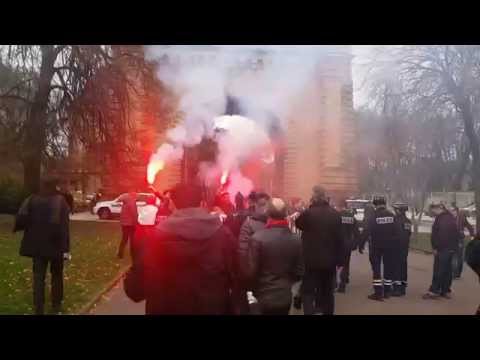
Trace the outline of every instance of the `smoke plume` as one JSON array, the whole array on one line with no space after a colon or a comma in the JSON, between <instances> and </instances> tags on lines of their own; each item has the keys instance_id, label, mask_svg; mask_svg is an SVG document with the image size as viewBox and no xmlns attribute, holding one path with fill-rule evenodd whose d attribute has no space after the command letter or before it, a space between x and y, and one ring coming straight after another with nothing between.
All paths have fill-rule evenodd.
<instances>
[{"instance_id":1,"label":"smoke plume","mask_svg":"<svg viewBox=\"0 0 480 360\"><path fill-rule=\"evenodd\" d=\"M290 115L291 105L316 73L316 66L320 57L326 52L335 50L330 46L214 46L213 52L203 46L146 46L146 59L158 61L158 78L173 91L179 99L183 120L178 126L167 133L168 143L161 146L152 157L151 162L160 161L167 163L181 158L183 154L183 147L197 145L205 138L216 138L219 148L219 155L216 164L200 164L199 176L208 184L218 179L225 170L229 171L229 189L233 197L238 190L246 196L253 186L252 182L243 176L240 169L242 162L255 155L263 157L266 162L274 160L268 152L270 148L269 132L272 127L285 131ZM224 116L229 95L237 100L243 116ZM242 69L255 67L259 70L242 72ZM220 128L227 131L215 132Z\"/></svg>"}]
</instances>

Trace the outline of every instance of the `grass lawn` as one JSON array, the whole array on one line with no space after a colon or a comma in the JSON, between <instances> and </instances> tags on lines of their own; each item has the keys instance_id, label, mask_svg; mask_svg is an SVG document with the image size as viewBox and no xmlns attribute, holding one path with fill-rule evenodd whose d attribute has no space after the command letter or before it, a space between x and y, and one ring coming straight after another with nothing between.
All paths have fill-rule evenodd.
<instances>
[{"instance_id":1,"label":"grass lawn","mask_svg":"<svg viewBox=\"0 0 480 360\"><path fill-rule=\"evenodd\" d=\"M413 249L423 251L430 253L432 252L430 237L431 235L428 233L418 233L415 238L412 234L412 236L410 244L410 248ZM468 235L465 240L465 244L467 244L469 240L469 239Z\"/></svg>"},{"instance_id":2,"label":"grass lawn","mask_svg":"<svg viewBox=\"0 0 480 360\"><path fill-rule=\"evenodd\" d=\"M432 251L430 239L430 234L428 233L417 233L416 236L413 233L412 235L410 243L410 248L413 249L427 252L431 253Z\"/></svg>"},{"instance_id":3,"label":"grass lawn","mask_svg":"<svg viewBox=\"0 0 480 360\"><path fill-rule=\"evenodd\" d=\"M70 226L71 234L71 247L72 261L65 262L64 301L64 312L71 314L77 312L87 303L121 271L129 265L128 255L124 260L119 260L115 257L120 238L120 227L118 223L104 223L80 221L72 221ZM13 217L5 215L0 215L0 314L31 314L33 298L32 291L32 259L18 256L22 233L12 234ZM46 312L50 310L50 276L47 272L46 303Z\"/></svg>"}]
</instances>

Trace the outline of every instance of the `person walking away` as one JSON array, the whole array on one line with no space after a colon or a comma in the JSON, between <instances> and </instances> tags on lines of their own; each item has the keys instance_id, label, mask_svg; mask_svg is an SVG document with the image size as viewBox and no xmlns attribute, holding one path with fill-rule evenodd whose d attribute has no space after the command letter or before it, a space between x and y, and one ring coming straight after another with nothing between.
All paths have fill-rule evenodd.
<instances>
[{"instance_id":1,"label":"person walking away","mask_svg":"<svg viewBox=\"0 0 480 360\"><path fill-rule=\"evenodd\" d=\"M302 245L305 267L305 273L302 284L302 292L304 311L305 316L321 312L325 315L334 315L334 282L336 271L341 269L344 263L344 249L341 231L341 218L338 212L329 206L324 189L319 186L314 186L313 193L310 207L299 216L296 221L296 227L302 231Z\"/></svg>"},{"instance_id":2,"label":"person walking away","mask_svg":"<svg viewBox=\"0 0 480 360\"><path fill-rule=\"evenodd\" d=\"M64 198L57 190L57 180L49 178L42 181L39 193L31 195L23 203L16 217L14 232L24 231L19 255L32 258L33 266L33 298L35 314L40 315L44 314L45 298L45 279L48 266L50 266L51 280L51 297L53 313L60 313L62 309L63 295L63 272L64 258L68 258L70 247L69 220L69 207Z\"/></svg>"},{"instance_id":3,"label":"person walking away","mask_svg":"<svg viewBox=\"0 0 480 360\"><path fill-rule=\"evenodd\" d=\"M128 242L130 245L130 254L132 258L134 250L133 241L135 233L135 229L138 221L138 213L136 201L137 201L137 196L136 192L129 192L131 193L124 194L117 200L122 202L122 207L120 215L120 222L122 230L122 239L118 251L117 255L119 259L123 259L124 255L125 248Z\"/></svg>"},{"instance_id":4,"label":"person walking away","mask_svg":"<svg viewBox=\"0 0 480 360\"><path fill-rule=\"evenodd\" d=\"M467 263L475 273L479 276L480 281L480 238L477 234L474 239L468 243L467 247L466 245L465 258ZM480 315L480 304L479 306L475 315Z\"/></svg>"},{"instance_id":5,"label":"person walking away","mask_svg":"<svg viewBox=\"0 0 480 360\"><path fill-rule=\"evenodd\" d=\"M395 250L394 254L395 260L395 269L393 283L393 291L392 296L405 296L406 292L408 276L408 256L411 233L412 233L412 222L407 218L406 213L408 210L408 205L398 203L393 205L395 213L395 223L397 224L399 236L398 246Z\"/></svg>"},{"instance_id":6,"label":"person walking away","mask_svg":"<svg viewBox=\"0 0 480 360\"><path fill-rule=\"evenodd\" d=\"M240 260L239 266L243 274L247 273L251 267L249 261L251 258L250 253L252 250L252 245L251 241L252 237L255 232L264 228L268 219L267 213L268 203L270 196L265 193L256 193L250 198L251 208L250 213L241 226L238 241L238 249L239 253L238 256ZM252 286L247 279L243 279L243 284L245 289L245 293L251 290ZM243 304L242 313L249 313L248 299L246 297Z\"/></svg>"},{"instance_id":7,"label":"person walking away","mask_svg":"<svg viewBox=\"0 0 480 360\"><path fill-rule=\"evenodd\" d=\"M246 218L248 217L249 213L245 206L245 200L242 194L238 192L235 198L235 211L227 215L227 217L225 220L225 225L230 229L234 236L238 239L240 234L241 227Z\"/></svg>"},{"instance_id":8,"label":"person walking away","mask_svg":"<svg viewBox=\"0 0 480 360\"><path fill-rule=\"evenodd\" d=\"M149 188L154 194L157 199L160 200L160 205L157 209L157 216L161 218L164 218L170 216L174 210L173 205L171 201L171 190L164 190L163 194L156 190L156 189L152 184Z\"/></svg>"},{"instance_id":9,"label":"person walking away","mask_svg":"<svg viewBox=\"0 0 480 360\"><path fill-rule=\"evenodd\" d=\"M395 267L395 250L397 246L399 235L394 214L386 209L386 200L384 196L375 196L372 203L375 207L375 212L369 219L366 229L366 237L369 242L369 256L372 268L373 276L373 288L374 292L368 296L369 299L379 301L389 298L392 291L392 286ZM383 266L383 275L382 272L382 264Z\"/></svg>"},{"instance_id":10,"label":"person walking away","mask_svg":"<svg viewBox=\"0 0 480 360\"><path fill-rule=\"evenodd\" d=\"M100 188L94 195L91 201L90 202L91 213L94 214L93 210L96 204L101 201L103 194L102 194L103 192Z\"/></svg>"},{"instance_id":11,"label":"person walking away","mask_svg":"<svg viewBox=\"0 0 480 360\"><path fill-rule=\"evenodd\" d=\"M62 195L64 198L70 209L70 214L74 214L74 198L70 191L69 186L67 182L62 182L57 188L58 193Z\"/></svg>"},{"instance_id":12,"label":"person walking away","mask_svg":"<svg viewBox=\"0 0 480 360\"><path fill-rule=\"evenodd\" d=\"M433 274L432 283L427 293L422 297L425 299L437 299L441 297L450 298L449 292L452 281L452 276L453 268L452 259L454 254L458 249L458 230L456 220L452 214L447 210L443 204L431 206L431 212L435 215L435 220L432 226L431 239L431 243L434 255Z\"/></svg>"},{"instance_id":13,"label":"person walking away","mask_svg":"<svg viewBox=\"0 0 480 360\"><path fill-rule=\"evenodd\" d=\"M200 186L179 184L172 191L172 200L176 208L172 215L156 225L152 236L147 238L138 251L124 281L125 294L135 302L146 300L146 315L218 315L239 314L238 303L239 296L238 275L237 244L231 232L225 227L217 216L209 214L207 210L201 207L202 195Z\"/></svg>"},{"instance_id":14,"label":"person walking away","mask_svg":"<svg viewBox=\"0 0 480 360\"><path fill-rule=\"evenodd\" d=\"M363 220L361 224L361 235L359 247L359 253L363 253L365 246L368 241L368 234L367 227L371 218L374 217L375 212L375 208L372 203L367 203L364 209L364 216Z\"/></svg>"},{"instance_id":15,"label":"person walking away","mask_svg":"<svg viewBox=\"0 0 480 360\"><path fill-rule=\"evenodd\" d=\"M345 293L346 289L346 285L349 283L350 271L350 265L351 253L359 246L360 236L357 222L354 216L354 210L347 208L347 203L345 200L342 204L343 208L341 209L340 214L342 222L342 237L344 245L345 255L344 261L344 265L340 273L340 280L339 285L337 291L340 293Z\"/></svg>"},{"instance_id":16,"label":"person walking away","mask_svg":"<svg viewBox=\"0 0 480 360\"><path fill-rule=\"evenodd\" d=\"M255 232L252 237L251 268L249 273L243 275L251 280L253 287L253 296L257 299L261 314L266 315L288 315L291 307L292 299L292 285L301 279L304 271L302 259L302 252L300 239L298 235L293 234L289 228L286 204L280 198L274 198L269 201L267 213L268 217L266 227Z\"/></svg>"},{"instance_id":17,"label":"person walking away","mask_svg":"<svg viewBox=\"0 0 480 360\"><path fill-rule=\"evenodd\" d=\"M465 235L464 230L467 229L472 239L475 235L475 231L473 226L469 222L467 217L465 213L458 208L454 202L452 205L452 214L455 218L457 223L459 234L458 238L459 242L458 250L454 253L453 258L453 279L455 280L460 279L463 270L465 242Z\"/></svg>"}]
</instances>

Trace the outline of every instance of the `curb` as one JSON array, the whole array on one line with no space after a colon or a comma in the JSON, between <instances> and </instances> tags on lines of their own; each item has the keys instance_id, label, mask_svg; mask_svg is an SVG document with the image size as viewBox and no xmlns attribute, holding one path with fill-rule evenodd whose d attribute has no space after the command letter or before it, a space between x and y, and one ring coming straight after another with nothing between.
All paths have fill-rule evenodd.
<instances>
[{"instance_id":1,"label":"curb","mask_svg":"<svg viewBox=\"0 0 480 360\"><path fill-rule=\"evenodd\" d=\"M110 291L117 283L119 283L124 276L128 270L128 265L126 268L121 270L117 276L116 276L103 288L98 292L95 295L92 299L77 312L73 315L90 315L89 312L101 299L103 295Z\"/></svg>"}]
</instances>

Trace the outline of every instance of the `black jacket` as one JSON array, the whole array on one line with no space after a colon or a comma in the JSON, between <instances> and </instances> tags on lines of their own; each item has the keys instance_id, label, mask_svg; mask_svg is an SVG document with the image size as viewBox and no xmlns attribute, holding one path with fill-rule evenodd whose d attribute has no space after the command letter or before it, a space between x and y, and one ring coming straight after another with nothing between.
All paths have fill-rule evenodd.
<instances>
[{"instance_id":1,"label":"black jacket","mask_svg":"<svg viewBox=\"0 0 480 360\"><path fill-rule=\"evenodd\" d=\"M306 270L329 270L333 269L337 266L344 265L344 247L341 229L341 218L338 212L331 207L325 202L311 205L309 209L305 210L297 219L295 223L297 228L302 231L302 243L305 266Z\"/></svg>"},{"instance_id":2,"label":"black jacket","mask_svg":"<svg viewBox=\"0 0 480 360\"><path fill-rule=\"evenodd\" d=\"M249 272L252 266L249 262L252 258L249 253L251 252L252 248L251 240L254 233L259 230L264 229L267 221L266 215L254 214L246 218L241 227L239 237L239 245L238 247L241 273L245 274Z\"/></svg>"},{"instance_id":3,"label":"black jacket","mask_svg":"<svg viewBox=\"0 0 480 360\"><path fill-rule=\"evenodd\" d=\"M252 245L253 247L250 273L244 275L252 279L253 289L253 294L261 306L272 308L286 306L291 303L292 296L291 289L294 282L301 280L304 270L302 259L302 251L300 238L292 233L288 227L279 225L257 231L252 237Z\"/></svg>"},{"instance_id":4,"label":"black jacket","mask_svg":"<svg viewBox=\"0 0 480 360\"><path fill-rule=\"evenodd\" d=\"M368 242L369 235L368 226L371 218L374 217L375 213L375 208L370 204L369 204L365 207L364 212L364 217L362 223L362 231L359 245L359 249L363 250L365 246L366 242Z\"/></svg>"},{"instance_id":5,"label":"black jacket","mask_svg":"<svg viewBox=\"0 0 480 360\"><path fill-rule=\"evenodd\" d=\"M449 250L450 251L456 251L458 248L459 240L458 242L459 232L457 225L456 220L452 214L448 211L444 211L436 217L432 227L431 237L431 241L432 249L439 251Z\"/></svg>"},{"instance_id":6,"label":"black jacket","mask_svg":"<svg viewBox=\"0 0 480 360\"><path fill-rule=\"evenodd\" d=\"M395 216L395 223L397 227L399 236L398 241L398 246L402 248L409 248L410 240L412 229L412 224L410 220L403 214L402 214Z\"/></svg>"},{"instance_id":7,"label":"black jacket","mask_svg":"<svg viewBox=\"0 0 480 360\"><path fill-rule=\"evenodd\" d=\"M354 211L346 209L339 212L342 220L342 236L344 243L346 253L355 250L359 245L360 236L357 221L354 216Z\"/></svg>"},{"instance_id":8,"label":"black jacket","mask_svg":"<svg viewBox=\"0 0 480 360\"><path fill-rule=\"evenodd\" d=\"M377 248L388 249L398 247L400 234L399 233L397 224L395 224L395 215L384 207L378 207L368 221L366 229L366 236L370 242L370 246Z\"/></svg>"},{"instance_id":9,"label":"black jacket","mask_svg":"<svg viewBox=\"0 0 480 360\"><path fill-rule=\"evenodd\" d=\"M70 209L70 211L73 215L74 209L74 199L71 193L67 192L62 193L61 191L60 193L64 198Z\"/></svg>"},{"instance_id":10,"label":"black jacket","mask_svg":"<svg viewBox=\"0 0 480 360\"><path fill-rule=\"evenodd\" d=\"M28 257L40 257L54 259L62 258L64 253L68 253L70 249L69 220L69 215L70 209L63 196L58 193L53 195L33 195L25 200L20 209L16 219L15 231L24 230L24 234L20 248L20 255Z\"/></svg>"},{"instance_id":11,"label":"black jacket","mask_svg":"<svg viewBox=\"0 0 480 360\"><path fill-rule=\"evenodd\" d=\"M152 235L143 242L143 247L139 249L135 262L127 274L124 284L126 295L136 302L146 299L146 313L167 315L178 314L220 315L238 313L238 285L237 244L232 234L221 222L218 216L211 215L202 208L178 210L162 222L157 225Z\"/></svg>"},{"instance_id":12,"label":"black jacket","mask_svg":"<svg viewBox=\"0 0 480 360\"><path fill-rule=\"evenodd\" d=\"M228 215L224 223L231 231L234 236L238 239L240 236L241 229L243 224L247 218L251 215L250 211L246 209L245 209L234 212Z\"/></svg>"}]
</instances>

